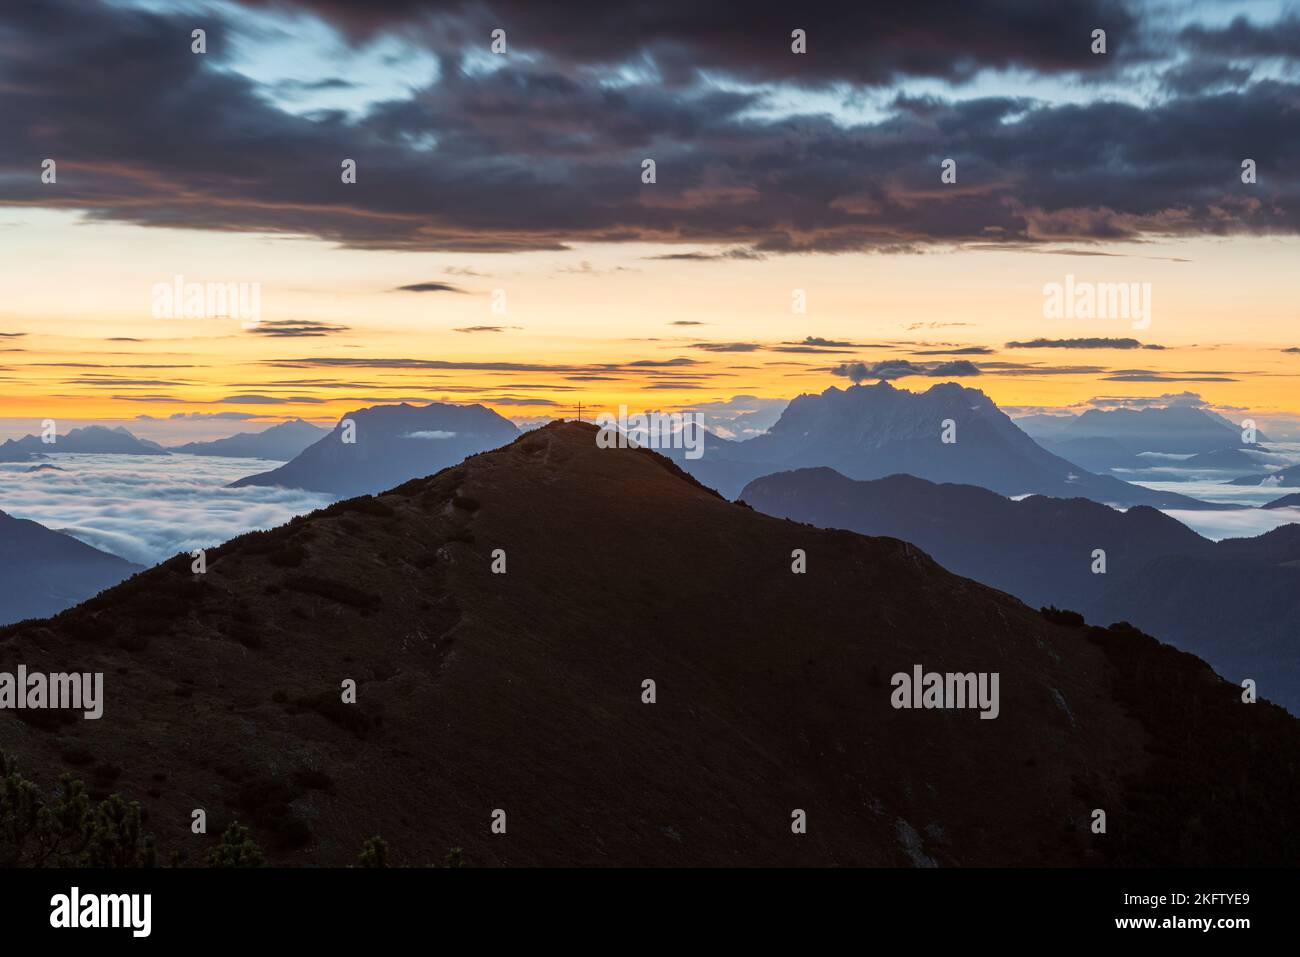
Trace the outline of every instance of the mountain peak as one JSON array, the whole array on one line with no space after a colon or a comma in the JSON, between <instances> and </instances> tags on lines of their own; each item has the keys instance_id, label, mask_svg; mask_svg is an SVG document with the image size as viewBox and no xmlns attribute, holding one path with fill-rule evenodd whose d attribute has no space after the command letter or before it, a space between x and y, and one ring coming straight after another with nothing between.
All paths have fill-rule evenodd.
<instances>
[{"instance_id":1,"label":"mountain peak","mask_svg":"<svg viewBox=\"0 0 1300 957\"><path fill-rule=\"evenodd\" d=\"M417 476L432 474L469 456L510 442L520 434L516 425L481 404L430 403L423 406L400 403L362 408L348 413L328 432L294 456L285 466L238 480L229 487L278 486L320 491L342 497L379 492Z\"/></svg>"},{"instance_id":2,"label":"mountain peak","mask_svg":"<svg viewBox=\"0 0 1300 957\"><path fill-rule=\"evenodd\" d=\"M113 786L145 807L161 855L195 844L188 825L196 794L210 807L237 809L276 863L344 865L366 837L380 832L409 862L434 861L456 846L476 865L717 864L961 865L1281 862L1298 772L1285 759L1297 746L1294 721L1266 703L1243 709L1234 690L1198 661L1133 632L1063 627L1007 595L946 572L912 544L788 522L718 498L650 449L599 448L594 424L557 421L441 471L212 548L202 576L183 554L52 620L19 624L1 633L7 657L36 671L63 668L69 658L108 677L104 693L118 718L94 741L98 760L121 770ZM975 711L902 711L891 704L890 676L922 666L942 672L998 673L1002 690L995 728ZM26 767L46 767L61 744L56 732L9 736ZM1089 841L1089 810L1099 804L1124 809L1122 840ZM1226 754L1252 766L1194 793L1181 782ZM790 840L790 810L815 802L820 837ZM508 808L512 838L505 844L483 825L487 807ZM1161 819L1201 819L1188 841L1168 842ZM591 827L593 794L617 826ZM342 680L356 681L356 704L339 705ZM654 705L642 700L647 680L658 686Z\"/></svg>"}]
</instances>

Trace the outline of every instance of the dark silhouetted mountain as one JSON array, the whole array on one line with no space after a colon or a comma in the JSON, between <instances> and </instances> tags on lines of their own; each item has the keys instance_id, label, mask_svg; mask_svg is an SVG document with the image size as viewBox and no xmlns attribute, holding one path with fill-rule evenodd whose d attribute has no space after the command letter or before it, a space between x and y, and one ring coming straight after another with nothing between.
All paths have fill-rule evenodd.
<instances>
[{"instance_id":1,"label":"dark silhouetted mountain","mask_svg":"<svg viewBox=\"0 0 1300 957\"><path fill-rule=\"evenodd\" d=\"M1300 507L1300 493L1290 493L1259 507L1267 509L1271 509L1293 507Z\"/></svg>"},{"instance_id":2,"label":"dark silhouetted mountain","mask_svg":"<svg viewBox=\"0 0 1300 957\"><path fill-rule=\"evenodd\" d=\"M1017 502L970 486L937 485L906 475L875 481L854 481L825 468L782 473L758 479L743 489L742 500L762 512L815 525L904 538L924 549L947 569L1009 592L1034 605L1051 605L1077 610L1094 623L1127 621L1205 659L1233 681L1267 674L1270 697L1294 710L1300 709L1300 525L1287 525L1255 538L1211 542L1158 510L1139 506L1122 512L1082 499L1061 500L1034 496ZM1270 586L1246 585L1239 601L1227 584L1253 575ZM1093 550L1105 551L1106 573L1093 574ZM1174 581L1183 572L1189 577L1183 584Z\"/></svg>"},{"instance_id":3,"label":"dark silhouetted mountain","mask_svg":"<svg viewBox=\"0 0 1300 957\"><path fill-rule=\"evenodd\" d=\"M138 566L32 521L14 518L0 510L0 624L53 615L118 583L140 570Z\"/></svg>"},{"instance_id":4,"label":"dark silhouetted mountain","mask_svg":"<svg viewBox=\"0 0 1300 957\"><path fill-rule=\"evenodd\" d=\"M259 432L240 433L214 441L194 442L171 448L172 452L200 455L266 459L276 461L289 461L326 435L330 431L298 418L275 425Z\"/></svg>"},{"instance_id":5,"label":"dark silhouetted mountain","mask_svg":"<svg viewBox=\"0 0 1300 957\"><path fill-rule=\"evenodd\" d=\"M1169 555L1147 564L1138 574L1118 579L1088 615L1096 621L1125 619L1147 630L1159 630L1162 636L1182 649L1207 659L1232 681L1254 678L1262 694L1300 714L1300 655L1297 648L1300 635L1300 549L1293 549L1291 562L1274 562L1246 557L1252 551L1269 546L1249 538L1251 546L1235 556L1231 548L1208 556ZM1262 540L1282 532L1281 528L1258 538ZM1283 527L1300 532L1300 525Z\"/></svg>"},{"instance_id":6,"label":"dark silhouetted mountain","mask_svg":"<svg viewBox=\"0 0 1300 957\"><path fill-rule=\"evenodd\" d=\"M54 443L46 444L38 436L28 435L18 440L8 440L0 446L0 461L30 461L45 457L45 453L87 453L110 454L161 455L169 454L163 447L151 441L138 438L122 427L87 426L83 428L75 428L63 435L57 435Z\"/></svg>"},{"instance_id":7,"label":"dark silhouetted mountain","mask_svg":"<svg viewBox=\"0 0 1300 957\"><path fill-rule=\"evenodd\" d=\"M976 486L934 483L905 474L872 481L855 481L827 468L778 473L753 481L741 493L742 500L763 513L817 525L901 538L919 546L949 570L1009 592L1034 606L1053 605L1084 610L1103 594L1117 575L1133 574L1154 558L1173 553L1208 554L1215 545L1164 513L1144 506L1121 511L1082 498L1062 499L1034 496L1017 501ZM1093 550L1100 548L1106 551L1107 574L1092 574Z\"/></svg>"},{"instance_id":8,"label":"dark silhouetted mountain","mask_svg":"<svg viewBox=\"0 0 1300 957\"><path fill-rule=\"evenodd\" d=\"M419 476L426 475L456 463L467 456L496 447L520 435L516 425L482 405L456 405L435 403L425 406L402 405L377 406L348 413L335 428L282 467L232 482L230 488L254 485L291 487L323 492L342 497L374 493ZM355 442L346 442L346 421L355 425Z\"/></svg>"},{"instance_id":9,"label":"dark silhouetted mountain","mask_svg":"<svg viewBox=\"0 0 1300 957\"><path fill-rule=\"evenodd\" d=\"M55 465L46 463L32 466L24 470L24 474L38 473L43 472L62 472L67 470Z\"/></svg>"},{"instance_id":10,"label":"dark silhouetted mountain","mask_svg":"<svg viewBox=\"0 0 1300 957\"><path fill-rule=\"evenodd\" d=\"M366 837L382 833L396 863L433 864L457 846L472 865L736 865L1293 864L1300 852L1300 723L1271 704L1241 705L1238 691L1200 662L1132 629L1064 626L1007 595L945 571L912 544L780 521L723 499L650 450L598 449L593 425L557 422L430 478L343 503L213 549L203 576L181 555L54 619L0 630L4 658L38 671L75 666L107 675L105 720L33 723L46 713L0 712L0 744L48 781L83 749L117 773L112 788L143 804L162 860L179 847L198 860L233 817L254 827L274 864L349 864ZM984 721L975 709L894 709L891 675L925 671L999 674L999 717ZM190 834L191 809L209 808L207 837ZM1091 834L1091 810L1107 808L1109 834ZM791 834L792 810L807 811L808 833ZM494 808L507 814L507 836L489 831ZM340 702L343 681L356 681L356 704ZM791 572L796 549L806 557L806 571Z\"/></svg>"},{"instance_id":11,"label":"dark silhouetted mountain","mask_svg":"<svg viewBox=\"0 0 1300 957\"><path fill-rule=\"evenodd\" d=\"M1190 509L1211 507L1187 496L1150 490L1107 476L1096 475L1043 449L1021 430L982 392L952 383L937 384L924 393L915 393L881 382L875 385L831 388L818 395L801 395L792 401L769 433L741 442L730 442L711 435L700 458L689 461L681 450L664 451L706 484L734 498L746 483L762 475L795 468L828 467L855 479L872 479L894 474L910 474L936 481L976 485L1007 495L1039 494L1057 497L1084 497L1104 503ZM955 423L955 443L941 441L946 420Z\"/></svg>"},{"instance_id":12,"label":"dark silhouetted mountain","mask_svg":"<svg viewBox=\"0 0 1300 957\"><path fill-rule=\"evenodd\" d=\"M1283 487L1293 487L1300 486L1300 465L1295 465L1264 474L1253 474L1233 479L1230 484L1241 486Z\"/></svg>"}]
</instances>

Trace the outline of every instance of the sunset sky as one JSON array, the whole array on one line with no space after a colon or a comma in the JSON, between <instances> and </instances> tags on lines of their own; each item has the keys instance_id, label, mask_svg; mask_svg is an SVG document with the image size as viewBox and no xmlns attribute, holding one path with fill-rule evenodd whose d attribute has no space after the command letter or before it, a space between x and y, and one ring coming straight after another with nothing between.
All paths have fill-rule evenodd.
<instances>
[{"instance_id":1,"label":"sunset sky","mask_svg":"<svg viewBox=\"0 0 1300 957\"><path fill-rule=\"evenodd\" d=\"M228 434L241 418L333 420L351 408L394 401L480 402L521 421L618 407L715 410L715 427L768 401L885 376L912 390L955 378L1014 410L1194 392L1222 410L1300 414L1300 13L1276 2L1001 4L994 19L968 4L944 18L899 4L874 13L858 3L812 15L786 4L756 3L750 22L713 19L701 3L655 3L631 14L603 4L454 3L371 7L324 0L277 3L8 3L0 21L0 437L38 430L38 420L125 422L142 435ZM230 317L156 319L152 290L179 275L189 282L260 283L261 320L253 329ZM1152 320L1044 318L1044 286L1070 275L1078 282L1151 284ZM790 52L792 29L807 30L808 53ZM1092 29L1107 29L1107 53L1090 52ZM508 53L492 55L490 33L506 29ZM193 28L207 30L207 54L191 53ZM342 159L357 160L357 183L340 182ZM940 183L940 163L957 160L957 183ZM1240 182L1244 158L1257 161L1258 183ZM642 159L655 158L657 182L642 183ZM41 182L43 159L56 160L57 182ZM806 313L791 309L795 289L806 294Z\"/></svg>"}]
</instances>

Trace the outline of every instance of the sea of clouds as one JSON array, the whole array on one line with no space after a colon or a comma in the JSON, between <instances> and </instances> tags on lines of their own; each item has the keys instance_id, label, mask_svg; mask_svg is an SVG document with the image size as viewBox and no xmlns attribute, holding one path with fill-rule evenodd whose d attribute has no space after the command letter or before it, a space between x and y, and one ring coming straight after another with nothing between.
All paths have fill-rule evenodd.
<instances>
[{"instance_id":1,"label":"sea of clouds","mask_svg":"<svg viewBox=\"0 0 1300 957\"><path fill-rule=\"evenodd\" d=\"M152 565L182 551L209 547L251 530L270 528L332 502L331 496L301 490L266 487L224 488L231 481L284 464L262 460L176 454L157 456L52 453L39 463L0 463L0 509L14 517L31 520L142 565ZM64 471L29 471L34 465L55 465Z\"/></svg>"},{"instance_id":2,"label":"sea of clouds","mask_svg":"<svg viewBox=\"0 0 1300 957\"><path fill-rule=\"evenodd\" d=\"M321 493L271 487L224 488L238 478L275 468L283 463L262 460L176 454L157 456L52 453L37 463L0 463L0 509L15 517L29 519L142 565L152 565L183 551L212 546L251 530L270 528L330 503L334 499ZM1170 516L1210 539L1257 536L1286 523L1300 523L1300 509L1246 509L1230 510L1165 510ZM1222 472L1213 478L1188 470L1169 481L1139 481L1146 487L1176 492L1211 502L1256 506L1272 501L1289 490L1270 487L1225 485ZM30 469L45 464L57 466L61 471Z\"/></svg>"},{"instance_id":3,"label":"sea of clouds","mask_svg":"<svg viewBox=\"0 0 1300 957\"><path fill-rule=\"evenodd\" d=\"M1168 515L1205 537L1214 540L1256 537L1284 524L1300 523L1300 508L1283 508L1266 510L1252 509L1218 511L1176 510L1162 510Z\"/></svg>"},{"instance_id":4,"label":"sea of clouds","mask_svg":"<svg viewBox=\"0 0 1300 957\"><path fill-rule=\"evenodd\" d=\"M1176 463L1182 456L1157 456L1151 453L1143 453L1150 459L1165 459L1169 464L1156 468L1140 470L1113 469L1111 475L1152 489L1183 494L1210 503L1250 507L1224 510L1162 510L1205 537L1215 539L1259 536L1285 524L1300 523L1300 508L1264 509L1258 508L1294 491L1295 487L1280 487L1272 484L1232 485L1229 480L1242 473L1193 468L1180 468ZM1300 442L1270 442L1268 453L1246 450L1251 457L1262 463L1258 474L1266 474L1278 468L1300 463Z\"/></svg>"}]
</instances>

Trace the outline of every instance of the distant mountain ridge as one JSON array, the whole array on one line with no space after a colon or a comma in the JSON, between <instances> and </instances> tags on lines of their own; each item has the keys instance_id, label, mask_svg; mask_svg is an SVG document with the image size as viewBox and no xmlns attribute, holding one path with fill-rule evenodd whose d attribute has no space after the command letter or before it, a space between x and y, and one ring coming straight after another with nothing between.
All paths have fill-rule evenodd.
<instances>
[{"instance_id":1,"label":"distant mountain ridge","mask_svg":"<svg viewBox=\"0 0 1300 957\"><path fill-rule=\"evenodd\" d=\"M192 442L170 448L170 452L207 456L221 456L247 458L259 458L277 461L290 461L330 431L299 418L295 418L258 432L245 432L219 439L208 441Z\"/></svg>"},{"instance_id":2,"label":"distant mountain ridge","mask_svg":"<svg viewBox=\"0 0 1300 957\"><path fill-rule=\"evenodd\" d=\"M155 442L138 438L124 428L93 425L80 428L75 428L62 435L56 435L53 443L44 443L40 437L29 435L17 440L6 440L0 447L0 461L17 462L38 460L49 453L81 453L149 455L167 455L168 451Z\"/></svg>"},{"instance_id":3,"label":"distant mountain ridge","mask_svg":"<svg viewBox=\"0 0 1300 957\"><path fill-rule=\"evenodd\" d=\"M1300 493L1292 493L1269 502L1259 507L1266 509L1272 509L1294 507L1300 507Z\"/></svg>"},{"instance_id":4,"label":"distant mountain ridge","mask_svg":"<svg viewBox=\"0 0 1300 957\"><path fill-rule=\"evenodd\" d=\"M306 448L284 466L237 480L227 487L279 486L323 492L341 497L370 494L460 462L464 458L511 441L520 434L515 424L482 405L456 405L441 403L418 406L404 404L376 406L354 411L342 417L333 430Z\"/></svg>"},{"instance_id":5,"label":"distant mountain ridge","mask_svg":"<svg viewBox=\"0 0 1300 957\"><path fill-rule=\"evenodd\" d=\"M142 569L120 557L98 550L66 534L54 531L32 521L15 518L0 510L0 624L53 615L118 583Z\"/></svg>"},{"instance_id":6,"label":"distant mountain ridge","mask_svg":"<svg viewBox=\"0 0 1300 957\"><path fill-rule=\"evenodd\" d=\"M1267 451L1261 444L1268 438L1257 431L1254 445L1244 445L1241 428L1208 408L1188 405L1172 405L1143 408L1090 409L1078 415L1032 414L1016 418L1015 423L1048 450L1102 474L1113 469L1138 470L1171 466L1237 471L1258 469L1259 465L1246 454L1246 450ZM1163 462L1139 457L1141 453L1187 456L1184 460Z\"/></svg>"},{"instance_id":7,"label":"distant mountain ridge","mask_svg":"<svg viewBox=\"0 0 1300 957\"><path fill-rule=\"evenodd\" d=\"M1084 497L1111 504L1193 509L1216 507L1187 496L1151 490L1090 472L1041 448L982 392L952 383L937 384L922 394L900 389L884 382L797 396L769 432L740 443L707 436L703 457L688 460L679 449L664 452L706 484L734 498L748 481L773 472L799 468L828 467L852 478L871 479L902 473L937 481L976 485L1007 495L1041 494L1056 497ZM949 421L955 442L941 440Z\"/></svg>"},{"instance_id":8,"label":"distant mountain ridge","mask_svg":"<svg viewBox=\"0 0 1300 957\"><path fill-rule=\"evenodd\" d=\"M1281 487L1295 487L1300 486L1300 465L1294 465L1268 473L1259 473L1243 476L1232 480L1230 484L1238 486Z\"/></svg>"},{"instance_id":9,"label":"distant mountain ridge","mask_svg":"<svg viewBox=\"0 0 1300 957\"><path fill-rule=\"evenodd\" d=\"M1107 410L1093 409L1084 412L1068 425L1067 431L1071 437L1105 437L1114 439L1135 452L1193 453L1209 453L1242 446L1241 430L1220 416L1201 407L1176 406L1134 409L1123 408ZM1256 433L1256 442L1264 442L1268 439L1261 433Z\"/></svg>"},{"instance_id":10,"label":"distant mountain ridge","mask_svg":"<svg viewBox=\"0 0 1300 957\"><path fill-rule=\"evenodd\" d=\"M1207 660L1232 680L1267 675L1272 698L1300 712L1300 525L1287 525L1255 538L1212 542L1156 509L1139 506L1123 512L1080 498L1066 500L1033 496L1017 502L978 487L933 483L904 474L873 481L854 481L827 468L779 473L753 481L741 492L743 501L762 512L824 527L846 528L865 534L894 536L917 544L947 569L1009 592L1035 606L1053 605L1078 611L1096 625L1125 620ZM1105 552L1105 573L1093 572L1097 549Z\"/></svg>"}]
</instances>

